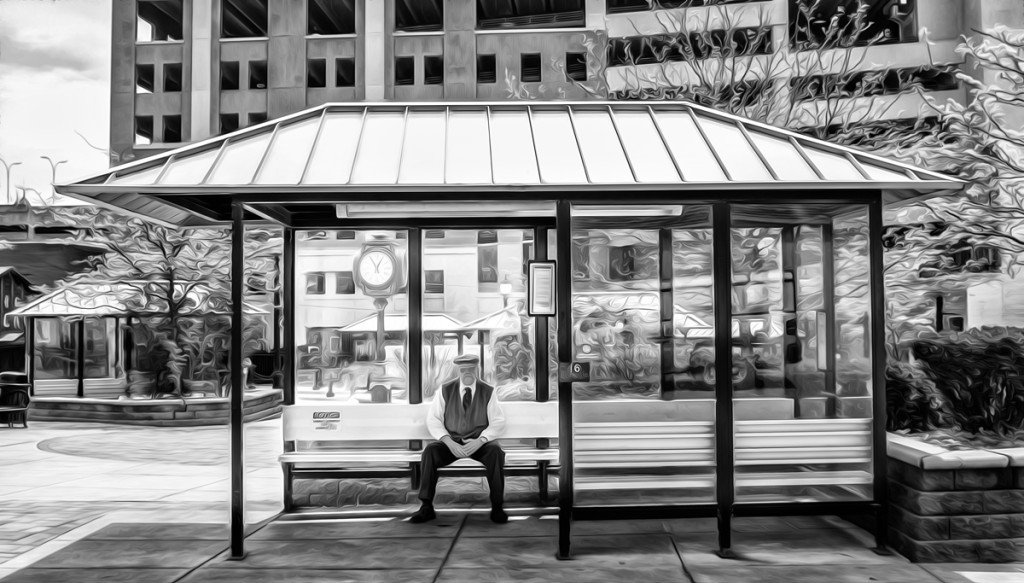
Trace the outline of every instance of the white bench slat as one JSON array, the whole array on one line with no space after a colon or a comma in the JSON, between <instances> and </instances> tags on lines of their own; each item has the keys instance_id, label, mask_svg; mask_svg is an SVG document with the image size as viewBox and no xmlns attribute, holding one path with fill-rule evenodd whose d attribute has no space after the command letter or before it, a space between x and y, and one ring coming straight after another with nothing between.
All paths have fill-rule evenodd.
<instances>
[{"instance_id":1,"label":"white bench slat","mask_svg":"<svg viewBox=\"0 0 1024 583\"><path fill-rule=\"evenodd\" d=\"M873 483L872 475L865 471L838 471L836 472L792 472L745 474L736 474L736 481L737 487L801 486L868 484Z\"/></svg>"},{"instance_id":2,"label":"white bench slat","mask_svg":"<svg viewBox=\"0 0 1024 583\"><path fill-rule=\"evenodd\" d=\"M595 477L577 476L574 481L574 488L579 491L619 490L626 489L634 490L653 489L684 489L697 488L702 489L714 487L714 478L710 476L695 476L691 477L669 476L603 476Z\"/></svg>"},{"instance_id":3,"label":"white bench slat","mask_svg":"<svg viewBox=\"0 0 1024 583\"><path fill-rule=\"evenodd\" d=\"M772 448L822 446L871 446L871 432L853 431L848 432L812 432L772 433L755 433L737 434L735 440L735 448L742 449Z\"/></svg>"},{"instance_id":4,"label":"white bench slat","mask_svg":"<svg viewBox=\"0 0 1024 583\"><path fill-rule=\"evenodd\" d=\"M713 422L681 422L677 423L657 422L638 422L636 423L577 423L574 427L576 436L603 435L623 435L674 434L703 434L713 430Z\"/></svg>"},{"instance_id":5,"label":"white bench slat","mask_svg":"<svg viewBox=\"0 0 1024 583\"><path fill-rule=\"evenodd\" d=\"M872 419L795 419L791 420L759 420L735 421L736 433L803 432L870 431Z\"/></svg>"}]
</instances>

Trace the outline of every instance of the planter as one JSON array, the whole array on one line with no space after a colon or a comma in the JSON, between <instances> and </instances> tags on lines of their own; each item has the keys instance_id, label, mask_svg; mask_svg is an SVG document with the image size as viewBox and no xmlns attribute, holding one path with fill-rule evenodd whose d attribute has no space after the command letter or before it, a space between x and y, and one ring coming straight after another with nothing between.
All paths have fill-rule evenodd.
<instances>
[{"instance_id":1,"label":"planter","mask_svg":"<svg viewBox=\"0 0 1024 583\"><path fill-rule=\"evenodd\" d=\"M155 393L158 373L150 371L140 371L130 370L128 373L127 392L130 398L135 398L150 397Z\"/></svg>"},{"instance_id":2,"label":"planter","mask_svg":"<svg viewBox=\"0 0 1024 583\"><path fill-rule=\"evenodd\" d=\"M216 396L218 391L218 382L213 380L202 380L182 379L181 384L183 393L187 395L202 393L211 396Z\"/></svg>"},{"instance_id":3,"label":"planter","mask_svg":"<svg viewBox=\"0 0 1024 583\"><path fill-rule=\"evenodd\" d=\"M1024 561L1024 448L985 450L951 450L900 435L888 434L889 472L889 531L891 544L904 555L916 562L1005 562Z\"/></svg>"}]
</instances>

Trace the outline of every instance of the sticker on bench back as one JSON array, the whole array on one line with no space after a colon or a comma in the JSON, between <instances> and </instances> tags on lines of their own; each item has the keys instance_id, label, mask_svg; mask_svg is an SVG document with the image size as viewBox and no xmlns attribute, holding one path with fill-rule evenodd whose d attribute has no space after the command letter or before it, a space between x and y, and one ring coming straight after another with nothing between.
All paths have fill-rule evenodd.
<instances>
[{"instance_id":1,"label":"sticker on bench back","mask_svg":"<svg viewBox=\"0 0 1024 583\"><path fill-rule=\"evenodd\" d=\"M312 414L314 430L331 431L336 431L339 425L341 416L339 411L314 411Z\"/></svg>"},{"instance_id":2,"label":"sticker on bench back","mask_svg":"<svg viewBox=\"0 0 1024 583\"><path fill-rule=\"evenodd\" d=\"M590 381L590 363L580 362L574 362L570 363L559 363L559 380L562 382L586 382Z\"/></svg>"}]
</instances>

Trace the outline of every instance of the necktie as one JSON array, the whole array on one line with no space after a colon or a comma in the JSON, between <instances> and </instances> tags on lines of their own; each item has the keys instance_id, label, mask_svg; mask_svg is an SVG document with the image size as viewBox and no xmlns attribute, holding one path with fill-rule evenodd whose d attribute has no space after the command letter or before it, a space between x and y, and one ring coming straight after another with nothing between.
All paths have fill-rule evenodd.
<instances>
[{"instance_id":1,"label":"necktie","mask_svg":"<svg viewBox=\"0 0 1024 583\"><path fill-rule=\"evenodd\" d=\"M470 407L472 397L470 389L468 386L465 390L462 401L464 411L468 411Z\"/></svg>"}]
</instances>

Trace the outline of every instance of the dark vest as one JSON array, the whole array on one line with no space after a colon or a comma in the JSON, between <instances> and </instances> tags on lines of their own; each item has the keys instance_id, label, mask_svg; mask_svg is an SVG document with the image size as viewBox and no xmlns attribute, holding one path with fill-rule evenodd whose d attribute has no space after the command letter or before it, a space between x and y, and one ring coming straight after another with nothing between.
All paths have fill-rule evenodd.
<instances>
[{"instance_id":1,"label":"dark vest","mask_svg":"<svg viewBox=\"0 0 1024 583\"><path fill-rule=\"evenodd\" d=\"M494 389L488 384L478 381L473 392L473 398L467 412L463 410L462 401L461 384L458 380L445 384L442 388L442 392L445 402L444 423L446 431L455 441L459 443L478 438L484 429L488 428L487 405Z\"/></svg>"}]
</instances>

